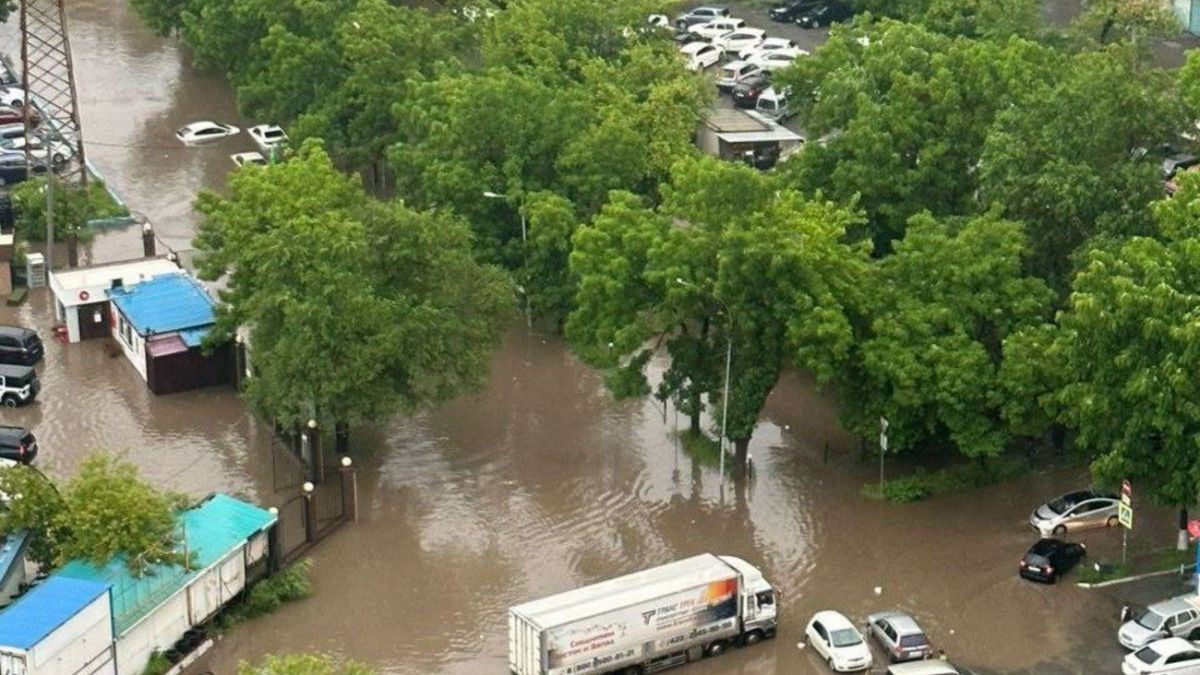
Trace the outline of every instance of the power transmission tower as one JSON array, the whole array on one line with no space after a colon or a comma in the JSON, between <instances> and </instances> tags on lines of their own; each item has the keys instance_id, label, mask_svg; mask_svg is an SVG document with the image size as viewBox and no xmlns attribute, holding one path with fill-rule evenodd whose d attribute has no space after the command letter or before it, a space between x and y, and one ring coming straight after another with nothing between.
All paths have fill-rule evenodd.
<instances>
[{"instance_id":1,"label":"power transmission tower","mask_svg":"<svg viewBox=\"0 0 1200 675\"><path fill-rule=\"evenodd\" d=\"M26 165L31 176L43 165L49 182L47 216L47 251L54 241L53 185L55 180L62 181L66 186L86 189L88 180L76 86L67 27L64 0L20 0L22 84L25 94L25 143ZM76 223L67 223L69 266L77 263ZM35 114L40 114L40 124L36 127L31 123ZM48 253L46 263L51 268L51 258Z\"/></svg>"}]
</instances>

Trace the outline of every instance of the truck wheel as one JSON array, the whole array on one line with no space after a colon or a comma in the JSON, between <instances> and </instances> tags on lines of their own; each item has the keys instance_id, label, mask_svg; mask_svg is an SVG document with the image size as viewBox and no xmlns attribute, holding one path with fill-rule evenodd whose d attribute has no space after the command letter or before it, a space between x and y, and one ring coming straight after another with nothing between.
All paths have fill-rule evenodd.
<instances>
[{"instance_id":1,"label":"truck wheel","mask_svg":"<svg viewBox=\"0 0 1200 675\"><path fill-rule=\"evenodd\" d=\"M763 639L763 635L761 631L755 630L748 633L744 638L744 645L749 646L759 643Z\"/></svg>"},{"instance_id":2,"label":"truck wheel","mask_svg":"<svg viewBox=\"0 0 1200 675\"><path fill-rule=\"evenodd\" d=\"M707 657L716 657L722 655L725 650L724 642L718 641L709 645L706 650Z\"/></svg>"}]
</instances>

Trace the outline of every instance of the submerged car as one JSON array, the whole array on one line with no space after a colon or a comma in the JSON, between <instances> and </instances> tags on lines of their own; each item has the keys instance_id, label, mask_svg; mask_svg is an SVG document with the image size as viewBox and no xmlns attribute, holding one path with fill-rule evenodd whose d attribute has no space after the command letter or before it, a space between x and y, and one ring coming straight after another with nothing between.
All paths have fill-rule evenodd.
<instances>
[{"instance_id":1,"label":"submerged car","mask_svg":"<svg viewBox=\"0 0 1200 675\"><path fill-rule=\"evenodd\" d=\"M895 611L876 613L868 617L868 632L883 648L892 662L899 662L930 658L933 654L933 649L928 638L915 619L906 613Z\"/></svg>"},{"instance_id":2,"label":"submerged car","mask_svg":"<svg viewBox=\"0 0 1200 675\"><path fill-rule=\"evenodd\" d=\"M837 611L825 610L816 613L810 621L806 629L806 637L808 642L820 657L836 672L857 672L869 669L873 662L870 650L862 636L852 623L843 615Z\"/></svg>"},{"instance_id":3,"label":"submerged car","mask_svg":"<svg viewBox=\"0 0 1200 675\"><path fill-rule=\"evenodd\" d=\"M200 144L218 140L238 134L241 130L236 126L210 121L197 121L189 124L177 130L176 137L186 145Z\"/></svg>"},{"instance_id":4,"label":"submerged car","mask_svg":"<svg viewBox=\"0 0 1200 675\"><path fill-rule=\"evenodd\" d=\"M1063 541L1051 538L1045 538L1036 542L1019 562L1019 574L1022 578L1049 583L1055 583L1059 577L1075 566L1086 554L1086 548L1083 544Z\"/></svg>"},{"instance_id":5,"label":"submerged car","mask_svg":"<svg viewBox=\"0 0 1200 675\"><path fill-rule=\"evenodd\" d=\"M1038 507L1030 516L1030 525L1043 536L1060 536L1069 531L1098 527L1115 527L1118 523L1118 499L1115 495L1088 489L1068 493Z\"/></svg>"},{"instance_id":6,"label":"submerged car","mask_svg":"<svg viewBox=\"0 0 1200 675\"><path fill-rule=\"evenodd\" d=\"M250 127L247 132L263 153L268 153L273 149L280 147L287 142L288 136L280 126L263 124Z\"/></svg>"},{"instance_id":7,"label":"submerged car","mask_svg":"<svg viewBox=\"0 0 1200 675\"><path fill-rule=\"evenodd\" d=\"M251 164L263 166L269 164L264 156L258 152L244 152L231 155L231 159L235 165L239 167Z\"/></svg>"}]
</instances>

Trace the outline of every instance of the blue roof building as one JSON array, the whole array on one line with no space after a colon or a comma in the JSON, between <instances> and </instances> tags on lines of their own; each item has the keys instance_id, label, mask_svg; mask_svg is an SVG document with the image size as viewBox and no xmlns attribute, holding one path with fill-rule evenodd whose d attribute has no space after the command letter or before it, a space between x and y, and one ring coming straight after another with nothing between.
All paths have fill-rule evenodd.
<instances>
[{"instance_id":1,"label":"blue roof building","mask_svg":"<svg viewBox=\"0 0 1200 675\"><path fill-rule=\"evenodd\" d=\"M232 354L228 345L205 345L205 340L216 320L214 300L200 282L183 271L162 274L129 287L116 287L106 291L113 310L111 330L114 338L155 394L165 394L224 383L233 378Z\"/></svg>"},{"instance_id":2,"label":"blue roof building","mask_svg":"<svg viewBox=\"0 0 1200 675\"><path fill-rule=\"evenodd\" d=\"M108 591L108 587L105 583L53 576L40 584L0 614L0 645L25 651L29 651Z\"/></svg>"}]
</instances>

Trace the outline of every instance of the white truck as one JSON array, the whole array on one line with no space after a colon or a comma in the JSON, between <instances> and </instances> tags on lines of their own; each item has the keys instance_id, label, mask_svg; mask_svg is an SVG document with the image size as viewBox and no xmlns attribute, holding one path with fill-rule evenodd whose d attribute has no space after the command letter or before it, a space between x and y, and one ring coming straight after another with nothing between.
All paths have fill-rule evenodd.
<instances>
[{"instance_id":1,"label":"white truck","mask_svg":"<svg viewBox=\"0 0 1200 675\"><path fill-rule=\"evenodd\" d=\"M508 610L509 666L513 675L594 675L617 672L630 675L642 675L721 653L730 645L750 645L775 635L779 595L758 569L739 558L704 554L512 607Z\"/></svg>"}]
</instances>

